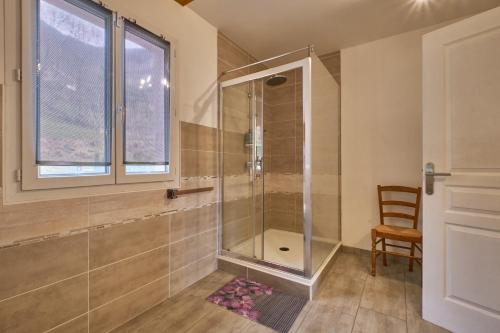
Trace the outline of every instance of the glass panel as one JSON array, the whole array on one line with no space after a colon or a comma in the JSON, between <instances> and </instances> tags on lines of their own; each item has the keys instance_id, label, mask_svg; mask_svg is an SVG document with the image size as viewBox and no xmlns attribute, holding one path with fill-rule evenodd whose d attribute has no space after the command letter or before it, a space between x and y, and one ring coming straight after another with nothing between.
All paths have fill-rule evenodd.
<instances>
[{"instance_id":1,"label":"glass panel","mask_svg":"<svg viewBox=\"0 0 500 333\"><path fill-rule=\"evenodd\" d=\"M292 70L267 77L258 81L263 85L264 125L264 149L265 155L264 162L264 191L265 198L264 212L265 226L264 247L264 260L283 266L299 270L304 270L304 253L302 176L303 172L302 145L303 137L302 130L303 126L302 115L302 68Z\"/></svg>"},{"instance_id":2,"label":"glass panel","mask_svg":"<svg viewBox=\"0 0 500 333\"><path fill-rule=\"evenodd\" d=\"M253 192L253 180L252 165L254 136L252 118L252 105L249 96L254 82L240 84L223 88L222 98L223 134L223 223L222 249L251 258L256 256L255 231L255 225L254 220L255 216Z\"/></svg>"},{"instance_id":3,"label":"glass panel","mask_svg":"<svg viewBox=\"0 0 500 333\"><path fill-rule=\"evenodd\" d=\"M37 117L36 161L38 165L77 165L102 166L110 164L111 57L111 12L87 1L39 0L38 11L35 69L35 102ZM55 174L85 174L84 169L72 167L63 169L46 168L40 170L42 175ZM95 168L90 173L102 173L103 168Z\"/></svg>"},{"instance_id":4,"label":"glass panel","mask_svg":"<svg viewBox=\"0 0 500 333\"><path fill-rule=\"evenodd\" d=\"M169 43L126 20L125 25L124 93L125 99L125 133L124 137L125 143L124 164L146 164L150 167L141 167L127 168L127 172L136 173L161 172L166 170L164 166L155 168L151 165L167 165L169 158L169 116L170 112L169 99L170 90L169 81Z\"/></svg>"},{"instance_id":5,"label":"glass panel","mask_svg":"<svg viewBox=\"0 0 500 333\"><path fill-rule=\"evenodd\" d=\"M339 186L340 170L339 166L340 108L339 86L320 60L313 54L311 72L311 116L311 172L310 176L312 209L312 274L314 274L340 240L340 211L339 207L340 195Z\"/></svg>"},{"instance_id":6,"label":"glass panel","mask_svg":"<svg viewBox=\"0 0 500 333\"><path fill-rule=\"evenodd\" d=\"M105 175L109 174L109 167L103 166L39 166L39 177L43 178L56 177L67 177L88 176Z\"/></svg>"}]
</instances>

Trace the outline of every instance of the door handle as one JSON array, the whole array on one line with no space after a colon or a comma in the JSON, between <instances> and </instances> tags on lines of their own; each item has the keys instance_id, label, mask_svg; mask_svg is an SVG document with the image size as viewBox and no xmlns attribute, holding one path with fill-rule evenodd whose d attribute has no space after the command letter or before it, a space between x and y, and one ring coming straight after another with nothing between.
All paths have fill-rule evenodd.
<instances>
[{"instance_id":1,"label":"door handle","mask_svg":"<svg viewBox=\"0 0 500 333\"><path fill-rule=\"evenodd\" d=\"M425 165L425 188L426 194L431 195L434 193L434 177L452 176L452 174L450 173L436 173L434 170L434 165L431 161Z\"/></svg>"}]
</instances>

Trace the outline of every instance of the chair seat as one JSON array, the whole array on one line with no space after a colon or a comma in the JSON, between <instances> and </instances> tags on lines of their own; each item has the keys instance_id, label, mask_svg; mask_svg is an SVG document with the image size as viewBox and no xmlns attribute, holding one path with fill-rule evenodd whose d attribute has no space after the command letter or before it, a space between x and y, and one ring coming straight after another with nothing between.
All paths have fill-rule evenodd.
<instances>
[{"instance_id":1,"label":"chair seat","mask_svg":"<svg viewBox=\"0 0 500 333\"><path fill-rule=\"evenodd\" d=\"M374 228L378 236L385 238L394 240L409 241L413 241L418 243L422 243L422 234L419 230L411 228L402 227L389 225L382 225L380 224Z\"/></svg>"}]
</instances>

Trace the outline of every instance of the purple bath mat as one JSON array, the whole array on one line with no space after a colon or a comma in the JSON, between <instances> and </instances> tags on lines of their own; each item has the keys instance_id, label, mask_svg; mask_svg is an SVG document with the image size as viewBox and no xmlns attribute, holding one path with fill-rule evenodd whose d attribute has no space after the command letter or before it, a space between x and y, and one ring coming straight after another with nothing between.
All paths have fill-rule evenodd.
<instances>
[{"instance_id":1,"label":"purple bath mat","mask_svg":"<svg viewBox=\"0 0 500 333\"><path fill-rule=\"evenodd\" d=\"M276 290L264 284L251 281L241 277L237 277L208 297L208 301L224 307L229 310L266 326L281 333L287 333L307 302L306 298L286 294Z\"/></svg>"}]
</instances>

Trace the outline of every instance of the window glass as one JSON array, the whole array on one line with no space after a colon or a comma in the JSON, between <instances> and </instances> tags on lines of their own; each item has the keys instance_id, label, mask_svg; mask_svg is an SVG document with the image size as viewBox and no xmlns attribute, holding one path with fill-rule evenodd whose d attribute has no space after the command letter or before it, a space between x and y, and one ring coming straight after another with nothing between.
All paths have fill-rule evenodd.
<instances>
[{"instance_id":1,"label":"window glass","mask_svg":"<svg viewBox=\"0 0 500 333\"><path fill-rule=\"evenodd\" d=\"M90 1L74 0L38 0L38 11L36 47L34 66L35 79L36 135L36 162L39 167L39 176L76 175L91 175L108 173L111 160L111 28L112 17L111 13Z\"/></svg>"},{"instance_id":2,"label":"window glass","mask_svg":"<svg viewBox=\"0 0 500 333\"><path fill-rule=\"evenodd\" d=\"M127 20L125 24L124 67L124 96L125 114L124 147L124 161L127 173L168 173L169 151L170 84L169 69L169 43L159 37L152 34Z\"/></svg>"}]
</instances>

